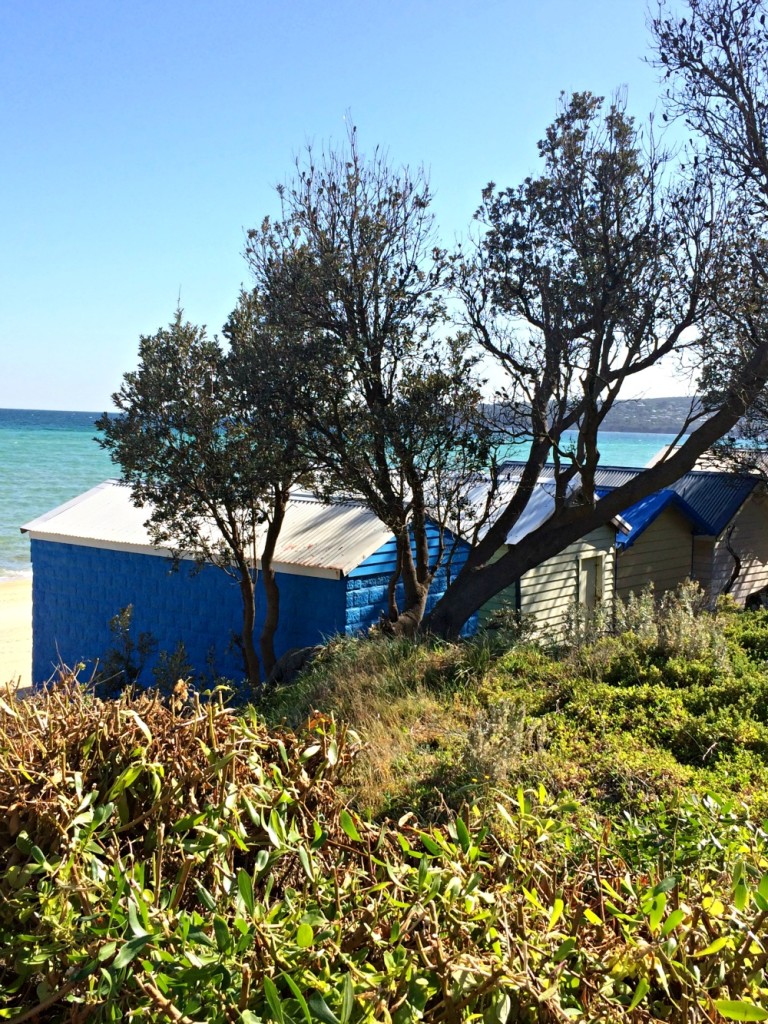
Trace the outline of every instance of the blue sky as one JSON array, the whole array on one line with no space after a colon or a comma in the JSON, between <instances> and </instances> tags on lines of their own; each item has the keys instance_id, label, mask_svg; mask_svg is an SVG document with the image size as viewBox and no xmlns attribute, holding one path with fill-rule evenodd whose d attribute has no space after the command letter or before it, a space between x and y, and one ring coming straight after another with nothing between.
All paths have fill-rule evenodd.
<instances>
[{"instance_id":1,"label":"blue sky","mask_svg":"<svg viewBox=\"0 0 768 1024\"><path fill-rule=\"evenodd\" d=\"M643 62L649 46L642 0L516 0L418 0L414 2L217 0L99 0L3 0L0 17L0 407L105 409L124 372L135 366L139 334L150 334L172 317L178 298L190 318L218 331L248 275L242 256L245 230L276 210L274 185L285 178L304 143L343 139L347 111L357 126L363 151L383 143L395 164L425 164L437 195L434 209L446 244L465 231L487 181L511 186L536 167L536 142L556 111L558 92L588 89L604 95L626 85L630 110L643 118L658 102L657 73ZM682 386L661 376L647 384L649 394L681 393Z\"/></svg>"}]
</instances>

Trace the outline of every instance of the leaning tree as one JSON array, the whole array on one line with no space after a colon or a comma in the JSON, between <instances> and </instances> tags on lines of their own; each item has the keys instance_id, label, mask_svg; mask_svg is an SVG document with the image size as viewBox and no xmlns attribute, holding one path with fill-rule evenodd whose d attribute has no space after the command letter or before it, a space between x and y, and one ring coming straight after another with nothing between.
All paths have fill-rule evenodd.
<instances>
[{"instance_id":1,"label":"leaning tree","mask_svg":"<svg viewBox=\"0 0 768 1024\"><path fill-rule=\"evenodd\" d=\"M644 144L636 125L616 101L605 110L599 98L579 93L567 101L539 147L544 172L511 189L486 188L477 218L483 230L472 252L457 260L454 277L464 304L465 327L506 376L504 400L511 422L531 439L516 491L474 548L461 571L424 624L440 636L455 637L470 616L529 569L693 467L697 458L737 423L768 381L768 338L757 330L741 348L716 399L682 426L691 436L671 455L606 496L598 497L594 486L602 421L627 382L664 357L691 347L708 356L714 349L735 351L746 317L722 315L721 290L730 281L739 232L731 193L716 162L690 161L685 173L673 173L649 137ZM529 502L547 458L554 460L555 506L552 516L518 543L505 546L507 536ZM728 148L719 149L722 161L730 168ZM570 496L573 481L580 483L576 501Z\"/></svg>"}]
</instances>

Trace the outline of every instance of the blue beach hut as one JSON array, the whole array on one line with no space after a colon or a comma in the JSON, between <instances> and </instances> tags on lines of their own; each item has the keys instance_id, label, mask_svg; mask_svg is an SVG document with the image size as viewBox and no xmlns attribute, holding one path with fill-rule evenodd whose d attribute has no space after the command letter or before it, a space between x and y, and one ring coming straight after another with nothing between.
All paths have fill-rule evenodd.
<instances>
[{"instance_id":1,"label":"blue beach hut","mask_svg":"<svg viewBox=\"0 0 768 1024\"><path fill-rule=\"evenodd\" d=\"M129 488L112 479L21 527L30 536L33 571L33 685L49 679L58 664L93 666L115 642L108 622L128 605L133 607L132 634L151 633L158 647L147 663L148 672L162 650L170 654L183 642L189 664L198 672L238 679L243 675L241 656L231 638L239 633L242 608L238 584L218 567L208 564L198 568L193 559L181 559L179 571L172 571L167 551L152 544L145 525L148 510L134 507ZM317 644L334 635L359 633L376 623L386 607L388 582L396 566L396 541L386 526L359 502L351 500L323 503L307 492L295 495L289 504L274 561L280 593L280 622L275 644L278 657L291 648ZM440 567L432 587L428 610L445 590L448 572L454 576L466 559L469 545L458 540L449 568ZM264 618L263 595L257 586L257 635ZM437 557L438 531L434 525L429 536L432 553Z\"/></svg>"}]
</instances>

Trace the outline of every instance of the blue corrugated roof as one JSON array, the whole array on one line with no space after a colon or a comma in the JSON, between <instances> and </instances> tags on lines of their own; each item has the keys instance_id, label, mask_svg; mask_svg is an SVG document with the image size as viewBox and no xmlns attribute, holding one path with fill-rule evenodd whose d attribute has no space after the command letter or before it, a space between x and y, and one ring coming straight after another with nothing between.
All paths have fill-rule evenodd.
<instances>
[{"instance_id":1,"label":"blue corrugated roof","mask_svg":"<svg viewBox=\"0 0 768 1024\"><path fill-rule=\"evenodd\" d=\"M705 529L701 531L717 536L722 532L760 481L756 476L746 476L706 471L701 473L697 471L685 475L671 486L686 504L690 506L706 525Z\"/></svg>"},{"instance_id":2,"label":"blue corrugated roof","mask_svg":"<svg viewBox=\"0 0 768 1024\"><path fill-rule=\"evenodd\" d=\"M630 526L630 531L626 534L617 534L616 547L621 550L630 547L641 533L655 520L662 511L676 503L677 497L674 492L668 489L664 489L642 499L623 512L622 516Z\"/></svg>"},{"instance_id":3,"label":"blue corrugated roof","mask_svg":"<svg viewBox=\"0 0 768 1024\"><path fill-rule=\"evenodd\" d=\"M673 492L678 499L674 504L691 522L696 533L718 536L733 518L759 482L758 477L717 471L696 471L687 473L665 490ZM662 490L621 513L634 529L624 539L624 546L631 544L638 534L632 516L633 513L644 530L670 502L669 498L664 499ZM598 467L595 478L597 489L603 492L616 489L646 470L627 467ZM540 479L550 479L554 475L553 466L545 466ZM524 463L506 463L504 469L520 471Z\"/></svg>"},{"instance_id":4,"label":"blue corrugated roof","mask_svg":"<svg viewBox=\"0 0 768 1024\"><path fill-rule=\"evenodd\" d=\"M693 526L694 532L706 534L710 532L709 524L698 515L695 509L688 504L673 488L665 488L642 499L623 512L622 516L630 526L630 530L627 534L618 533L616 543L619 550L630 547L645 529L667 508L676 508Z\"/></svg>"}]
</instances>

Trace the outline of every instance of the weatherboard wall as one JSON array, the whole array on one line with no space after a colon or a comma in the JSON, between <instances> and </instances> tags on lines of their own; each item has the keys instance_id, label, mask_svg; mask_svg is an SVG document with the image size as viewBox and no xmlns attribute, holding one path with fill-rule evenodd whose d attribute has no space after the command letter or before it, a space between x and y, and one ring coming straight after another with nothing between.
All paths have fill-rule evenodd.
<instances>
[{"instance_id":1,"label":"weatherboard wall","mask_svg":"<svg viewBox=\"0 0 768 1024\"><path fill-rule=\"evenodd\" d=\"M49 678L59 662L70 666L85 662L87 673L113 644L108 622L129 604L133 606L133 635L148 631L157 639L158 650L172 651L183 641L189 662L198 673L214 672L236 680L243 676L242 657L230 641L241 629L241 601L238 583L217 567L206 565L197 573L192 562L182 562L178 572L170 571L169 560L152 555L34 539L31 543L33 570L33 681L38 685ZM280 574L281 623L275 640L278 656L291 647L314 645L345 629L345 580ZM264 619L264 597L257 587L257 636ZM148 673L157 658L156 654L147 664Z\"/></svg>"},{"instance_id":2,"label":"weatherboard wall","mask_svg":"<svg viewBox=\"0 0 768 1024\"><path fill-rule=\"evenodd\" d=\"M693 536L690 522L674 507L667 507L652 521L630 546L618 551L617 584L617 596L624 600L632 593L638 594L652 582L657 594L674 589L692 574Z\"/></svg>"},{"instance_id":3,"label":"weatherboard wall","mask_svg":"<svg viewBox=\"0 0 768 1024\"><path fill-rule=\"evenodd\" d=\"M485 624L500 612L516 608L532 622L537 633L556 634L562 630L569 612L579 601L579 582L580 566L585 559L599 559L601 572L599 581L602 603L608 609L613 607L614 589L615 530L611 527L601 527L524 574L518 584L513 584L490 600L481 610L480 621ZM498 558L506 551L506 547L499 551Z\"/></svg>"},{"instance_id":4,"label":"weatherboard wall","mask_svg":"<svg viewBox=\"0 0 768 1024\"><path fill-rule=\"evenodd\" d=\"M242 606L238 582L219 568L206 564L199 571L191 561L182 561L178 571L172 571L169 559L152 554L35 538L31 542L33 570L33 680L37 685L49 679L58 665L86 664L85 677L115 644L108 623L128 605L133 606L132 636L150 632L158 644L155 653L147 660L145 678L148 683L161 650L170 654L183 642L188 662L198 674L209 676L213 673L237 680L243 677L242 657L232 640L241 630ZM394 540L387 543L347 576L327 578L289 573L277 573L280 596L280 623L274 643L278 657L290 648L316 645L340 633L359 634L378 622L387 608L387 586L397 563ZM449 568L441 567L433 583L427 608L432 608L466 559L468 547L462 543L455 552ZM256 583L256 637L261 632L265 609L261 584ZM430 532L430 550L434 558L438 556L437 530ZM397 591L399 605L404 606L402 584ZM474 619L466 631L474 631Z\"/></svg>"},{"instance_id":5,"label":"weatherboard wall","mask_svg":"<svg viewBox=\"0 0 768 1024\"><path fill-rule=\"evenodd\" d=\"M760 489L748 497L732 521L733 531L730 537L730 544L741 560L740 572L729 593L739 604L743 604L750 595L768 585L768 499ZM714 544L710 589L713 599L724 591L734 570L734 560L728 549L728 527Z\"/></svg>"},{"instance_id":6,"label":"weatherboard wall","mask_svg":"<svg viewBox=\"0 0 768 1024\"><path fill-rule=\"evenodd\" d=\"M351 635L363 632L378 622L388 606L388 588L390 580L397 567L397 545L394 537L350 572L346 580L346 632ZM435 575L427 602L426 613L431 610L464 564L469 552L469 545L463 541L456 542L450 534L445 539L444 564ZM427 528L430 562L436 562L440 554L438 528L430 523ZM404 590L401 582L396 589L396 600L400 609L404 608ZM476 630L477 620L472 618L463 632L468 635Z\"/></svg>"}]
</instances>

